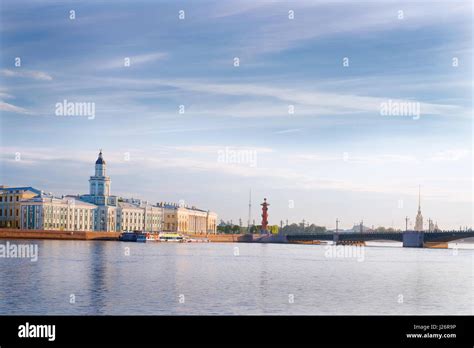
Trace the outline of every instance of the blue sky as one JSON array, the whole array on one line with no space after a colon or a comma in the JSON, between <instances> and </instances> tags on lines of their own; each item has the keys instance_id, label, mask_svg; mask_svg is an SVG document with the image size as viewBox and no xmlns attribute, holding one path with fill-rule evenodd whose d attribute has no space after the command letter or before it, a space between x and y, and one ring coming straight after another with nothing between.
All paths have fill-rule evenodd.
<instances>
[{"instance_id":1,"label":"blue sky","mask_svg":"<svg viewBox=\"0 0 474 348\"><path fill-rule=\"evenodd\" d=\"M432 217L444 229L472 224L472 4L468 1L218 1L3 1L1 5L0 119L1 133L1 183L8 185L30 185L58 194L86 193L99 147L103 149L114 194L158 201L182 201L216 211L224 220L247 221L248 189L253 189L253 219L259 220L257 205L266 196L270 202L270 223L305 220L332 228L337 217L346 228L363 219L366 225L404 227L405 215L413 222L416 213L418 184L422 186L424 218ZM55 116L55 104L63 101L95 103L95 118ZM390 101L420 103L420 118L380 115L381 104ZM256 163L218 160L222 151L256 154ZM21 57L21 67L15 67L15 57ZM180 9L185 11L185 20L178 19ZM74 10L77 18L70 20L70 10ZM239 57L240 66L234 67L234 58ZM344 57L349 58L349 66L343 67ZM294 19L287 18L290 10L294 11ZM123 66L127 56L132 64ZM460 63L453 67L453 57Z\"/></svg>"}]
</instances>

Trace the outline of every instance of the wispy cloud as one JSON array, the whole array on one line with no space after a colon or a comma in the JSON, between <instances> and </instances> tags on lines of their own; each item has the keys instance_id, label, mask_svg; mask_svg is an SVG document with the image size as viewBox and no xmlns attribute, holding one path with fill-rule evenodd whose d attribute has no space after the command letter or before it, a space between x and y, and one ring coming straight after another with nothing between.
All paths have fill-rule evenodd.
<instances>
[{"instance_id":1,"label":"wispy cloud","mask_svg":"<svg viewBox=\"0 0 474 348\"><path fill-rule=\"evenodd\" d=\"M3 69L0 72L2 76L8 77L12 77L29 78L37 80L40 80L49 81L53 79L52 76L45 72L39 71L29 70L17 69L19 70Z\"/></svg>"},{"instance_id":2,"label":"wispy cloud","mask_svg":"<svg viewBox=\"0 0 474 348\"><path fill-rule=\"evenodd\" d=\"M341 92L337 93L330 93L311 88L304 84L300 86L272 86L260 83L224 83L204 80L162 79L141 79L110 78L97 80L104 87L109 85L108 94L115 99L114 92L116 86L129 86L147 93L151 93L158 88L173 88L190 94L184 99L194 105L186 111L202 116L211 115L241 117L289 116L288 109L290 105L294 107L294 116L342 115L357 116L357 113L364 112L380 116L381 105L390 100L394 103L418 102L420 106L421 118L425 115L434 115L454 117L470 117L470 110L457 105L445 104L395 98L389 95L385 97L361 95ZM237 99L225 99L225 106L215 99L218 96L233 97ZM122 97L129 98L135 94L123 94L123 90L118 90Z\"/></svg>"},{"instance_id":3,"label":"wispy cloud","mask_svg":"<svg viewBox=\"0 0 474 348\"><path fill-rule=\"evenodd\" d=\"M8 103L1 101L0 102L0 111L18 113L25 114L29 114L30 112L24 108Z\"/></svg>"},{"instance_id":4,"label":"wispy cloud","mask_svg":"<svg viewBox=\"0 0 474 348\"><path fill-rule=\"evenodd\" d=\"M219 146L215 145L207 145L185 146L166 146L165 148L179 151L191 153L210 154L215 155L217 152L226 148L230 148L234 150L253 151L260 153L270 153L274 151L272 148L266 147L253 147L237 146L228 144L228 145Z\"/></svg>"},{"instance_id":5,"label":"wispy cloud","mask_svg":"<svg viewBox=\"0 0 474 348\"><path fill-rule=\"evenodd\" d=\"M213 178L230 178L231 181L240 178L249 178L261 181L268 189L315 190L334 190L348 192L369 192L376 193L413 195L410 182L396 176L396 172L394 178L376 176L374 171L370 181L357 177L351 172L341 177L324 175L311 169L311 161L336 161L340 164L363 164L371 167L392 163L416 163L417 159L411 156L394 154L378 155L367 154L350 157L349 161L345 161L343 156L305 153L285 155L266 147L232 147L237 150L243 149L256 151L258 155L258 165L254 167L245 164L223 163L218 160L216 153L225 147L211 145L199 146L162 146L147 150L136 148L128 149L127 156L122 152L114 150L106 152L106 160L113 165L116 174L121 173L121 166L126 169L125 173L130 174L130 164L139 163L141 170L153 175L156 171L171 170L177 169L181 172L190 173L201 172L210 173ZM92 165L96 152L83 150L75 151L72 157L71 152L60 149L43 148L35 149L20 147L2 147L0 158L4 165L48 167L51 163L67 165L71 163L77 163L84 167ZM458 192L453 192L444 188L432 188L430 193L434 196L440 195L444 198L461 199ZM462 199L469 200L469 192L465 192ZM20 153L21 161L15 160L15 153ZM302 170L301 163L306 163L306 170ZM447 180L446 176L440 180Z\"/></svg>"},{"instance_id":6,"label":"wispy cloud","mask_svg":"<svg viewBox=\"0 0 474 348\"><path fill-rule=\"evenodd\" d=\"M139 66L144 64L158 61L167 58L168 54L164 52L154 52L140 55L136 55L132 56L126 54L121 57L114 58L104 62L104 63L99 64L99 67L103 69L111 69L122 68L126 67L125 62L130 67Z\"/></svg>"},{"instance_id":7,"label":"wispy cloud","mask_svg":"<svg viewBox=\"0 0 474 348\"><path fill-rule=\"evenodd\" d=\"M316 154L300 154L295 156L296 159L307 161L316 162L343 161L347 163L361 164L374 165L379 165L391 163L406 163L419 161L416 156L395 154L377 154L355 155L347 153L341 153L340 155Z\"/></svg>"},{"instance_id":8,"label":"wispy cloud","mask_svg":"<svg viewBox=\"0 0 474 348\"><path fill-rule=\"evenodd\" d=\"M259 6L244 6L241 10L231 7L220 12L222 16L239 15L244 15L251 18L249 21L253 22L252 35L242 35L242 39L236 46L244 55L256 55L264 53L280 52L298 47L309 41L330 36L366 33L386 32L393 30L411 30L445 21L469 20L468 14L471 10L470 4L466 1L460 1L455 4L441 1L436 2L420 1L413 2L407 1L366 1L364 7L352 1L287 1L269 2L261 1ZM290 20L287 15L289 10L294 11L294 19ZM335 20L335 18L347 17L350 12L349 20ZM399 19L399 11L403 11L403 19ZM275 20L276 16L280 20Z\"/></svg>"},{"instance_id":9,"label":"wispy cloud","mask_svg":"<svg viewBox=\"0 0 474 348\"><path fill-rule=\"evenodd\" d=\"M436 162L451 161L457 161L463 159L464 159L468 156L470 152L466 149L449 149L451 150L447 150L439 152L435 154L431 157L431 160Z\"/></svg>"}]
</instances>

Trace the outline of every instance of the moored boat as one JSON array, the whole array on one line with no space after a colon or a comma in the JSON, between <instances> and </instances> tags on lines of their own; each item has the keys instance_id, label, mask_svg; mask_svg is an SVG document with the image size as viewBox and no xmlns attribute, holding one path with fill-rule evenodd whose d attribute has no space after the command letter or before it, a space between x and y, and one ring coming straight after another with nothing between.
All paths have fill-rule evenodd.
<instances>
[{"instance_id":1,"label":"moored boat","mask_svg":"<svg viewBox=\"0 0 474 348\"><path fill-rule=\"evenodd\" d=\"M120 235L119 239L120 241L131 242L140 242L144 243L147 241L146 234L139 232L124 232Z\"/></svg>"},{"instance_id":2,"label":"moored boat","mask_svg":"<svg viewBox=\"0 0 474 348\"><path fill-rule=\"evenodd\" d=\"M146 241L152 241L150 242L158 241L159 239L159 234L157 233L146 233Z\"/></svg>"},{"instance_id":3,"label":"moored boat","mask_svg":"<svg viewBox=\"0 0 474 348\"><path fill-rule=\"evenodd\" d=\"M182 242L185 240L183 236L178 233L174 233L162 232L164 233L160 233L159 236L158 241L161 242Z\"/></svg>"}]
</instances>

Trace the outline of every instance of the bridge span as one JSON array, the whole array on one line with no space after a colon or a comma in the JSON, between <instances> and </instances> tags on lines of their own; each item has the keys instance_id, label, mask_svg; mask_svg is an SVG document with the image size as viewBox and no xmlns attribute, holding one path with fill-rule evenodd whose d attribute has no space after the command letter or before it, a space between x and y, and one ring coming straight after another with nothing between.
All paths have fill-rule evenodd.
<instances>
[{"instance_id":1,"label":"bridge span","mask_svg":"<svg viewBox=\"0 0 474 348\"><path fill-rule=\"evenodd\" d=\"M359 233L355 232L351 233L331 233L309 234L302 234L286 235L285 237L288 242L315 241L313 240L340 242L354 242L380 240L397 241L402 242L404 247L423 247L426 242L434 242L445 243L457 240L474 237L474 231L470 230L468 231L443 231L421 232L415 231L393 232L365 232Z\"/></svg>"}]
</instances>

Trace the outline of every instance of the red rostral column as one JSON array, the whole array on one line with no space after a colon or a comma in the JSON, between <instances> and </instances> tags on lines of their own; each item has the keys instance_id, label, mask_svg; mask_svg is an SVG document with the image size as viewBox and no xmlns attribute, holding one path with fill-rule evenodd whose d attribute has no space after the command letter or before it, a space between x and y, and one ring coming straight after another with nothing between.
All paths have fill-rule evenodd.
<instances>
[{"instance_id":1,"label":"red rostral column","mask_svg":"<svg viewBox=\"0 0 474 348\"><path fill-rule=\"evenodd\" d=\"M268 222L268 206L271 205L266 202L266 198L264 198L264 202L261 204L262 208L262 220L261 233L268 233L268 228L267 230Z\"/></svg>"}]
</instances>

